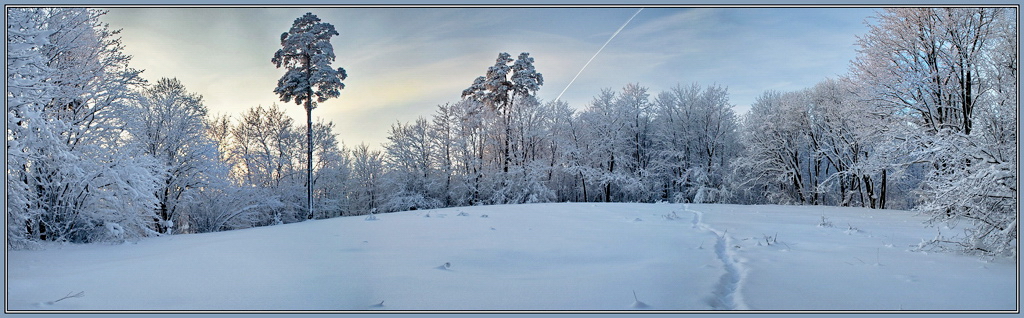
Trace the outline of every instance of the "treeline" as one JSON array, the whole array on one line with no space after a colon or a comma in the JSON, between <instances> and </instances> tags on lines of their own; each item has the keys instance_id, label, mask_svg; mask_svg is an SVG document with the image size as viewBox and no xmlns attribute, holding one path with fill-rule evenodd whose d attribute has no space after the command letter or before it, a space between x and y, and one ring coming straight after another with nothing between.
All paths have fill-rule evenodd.
<instances>
[{"instance_id":1,"label":"treeline","mask_svg":"<svg viewBox=\"0 0 1024 318\"><path fill-rule=\"evenodd\" d=\"M455 206L544 202L667 202L834 205L918 210L932 216L932 222L968 222L961 233L942 233L923 247L948 248L988 254L1016 254L1017 37L1013 11L1000 8L895 8L879 12L869 32L858 39L859 52L849 74L794 92L766 91L744 115L735 114L725 86L690 84L655 93L636 83L602 91L579 110L561 101L540 101L535 95L545 82L528 52L514 57L504 53L462 92L463 99L437 106L433 116L391 125L388 141L381 147L339 145L332 122L313 124L313 217L320 218ZM254 107L235 117L209 115L201 99L173 78L146 84L130 66L116 33L96 21L101 11L77 8L11 9L8 13L8 246L22 248L39 241L91 242L130 239L149 235L218 231L306 220L305 130L274 105Z\"/></svg>"}]
</instances>

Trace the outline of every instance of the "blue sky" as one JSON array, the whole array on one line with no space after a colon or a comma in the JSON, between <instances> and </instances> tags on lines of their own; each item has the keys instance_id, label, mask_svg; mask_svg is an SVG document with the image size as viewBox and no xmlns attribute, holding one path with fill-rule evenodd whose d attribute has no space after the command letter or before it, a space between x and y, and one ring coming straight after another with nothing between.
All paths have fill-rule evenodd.
<instances>
[{"instance_id":1,"label":"blue sky","mask_svg":"<svg viewBox=\"0 0 1024 318\"><path fill-rule=\"evenodd\" d=\"M305 117L301 106L282 103L272 91L284 70L274 68L269 59L280 46L279 39L297 17L310 11L337 28L340 34L332 40L338 58L334 65L346 68L349 78L340 98L323 102L313 115L334 122L339 139L350 147L363 142L375 147L385 142L390 125L432 115L438 104L458 101L461 92L492 65L499 52L529 52L546 81L538 95L542 100L553 100L600 47L638 8L147 8L114 8L102 19L121 33L127 52L134 56L132 67L145 70L142 76L153 82L161 77L178 77L190 91L202 94L211 113L238 114L253 106L277 103L299 122ZM825 78L844 74L856 53L856 36L867 32L864 21L876 11L870 8L646 8L600 53L561 98L577 109L583 109L602 88L618 89L631 82L650 88L651 97L680 83L727 86L737 113L745 112L758 95L767 90L791 91L811 86Z\"/></svg>"}]
</instances>

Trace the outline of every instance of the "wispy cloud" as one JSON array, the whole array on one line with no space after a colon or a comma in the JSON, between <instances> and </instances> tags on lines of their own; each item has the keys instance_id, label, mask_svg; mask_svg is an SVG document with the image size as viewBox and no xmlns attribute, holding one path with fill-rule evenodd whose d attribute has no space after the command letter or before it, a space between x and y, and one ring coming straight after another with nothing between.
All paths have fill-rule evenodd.
<instances>
[{"instance_id":1,"label":"wispy cloud","mask_svg":"<svg viewBox=\"0 0 1024 318\"><path fill-rule=\"evenodd\" d=\"M346 68L350 75L341 98L324 102L314 115L336 122L341 139L352 145L363 141L375 146L385 141L389 124L431 114L439 103L458 101L460 92L491 65L499 52L530 52L546 82L538 97L552 101L586 62L636 8L208 8L177 9L155 8L118 8L104 18L113 28L124 28L123 38L134 67L146 69L146 78L177 77L191 90L203 94L211 112L237 114L255 105L268 105L279 100L271 91L284 70L275 69L268 60L279 47L279 38L303 12L312 11L326 22L334 24L341 34L332 41L338 58L336 65ZM603 88L617 89L630 82L649 87L652 95L681 83L716 84L729 87L732 99L742 111L765 89L791 90L809 86L823 78L844 73L848 60L854 56L854 35L864 33L863 19L871 14L871 9L841 8L820 9L764 8L647 8L618 35L579 77L561 99L581 109ZM301 107L281 105L292 117L304 117Z\"/></svg>"},{"instance_id":2,"label":"wispy cloud","mask_svg":"<svg viewBox=\"0 0 1024 318\"><path fill-rule=\"evenodd\" d=\"M860 21L870 13L870 9L842 8L695 8L678 10L646 21L638 19L637 26L622 36L623 41L629 41L631 48L640 51L652 51L664 53L649 63L659 65L658 69L645 74L642 78L656 78L657 74L662 74L662 82L654 85L672 85L676 82L686 83L698 81L705 85L713 83L729 87L732 99L744 111L762 91L769 89L790 90L810 86L826 77L833 77L845 72L847 61L854 56L853 43L855 34L862 33L864 28Z\"/></svg>"}]
</instances>

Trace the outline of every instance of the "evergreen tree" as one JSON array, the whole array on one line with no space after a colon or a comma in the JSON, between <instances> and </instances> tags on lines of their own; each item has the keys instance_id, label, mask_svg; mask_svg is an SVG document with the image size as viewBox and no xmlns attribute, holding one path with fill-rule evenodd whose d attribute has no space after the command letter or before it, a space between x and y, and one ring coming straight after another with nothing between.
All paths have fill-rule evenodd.
<instances>
[{"instance_id":1,"label":"evergreen tree","mask_svg":"<svg viewBox=\"0 0 1024 318\"><path fill-rule=\"evenodd\" d=\"M307 193L307 218L313 218L313 127L311 111L321 102L340 96L340 90L344 88L342 81L347 78L347 72L342 68L333 69L330 65L336 58L329 38L339 34L331 24L322 22L315 14L307 13L295 20L290 30L281 35L282 48L277 51L271 61L279 68L284 67L288 70L279 80L275 92L286 103L293 99L297 105L304 105L307 116L307 179L306 183Z\"/></svg>"}]
</instances>

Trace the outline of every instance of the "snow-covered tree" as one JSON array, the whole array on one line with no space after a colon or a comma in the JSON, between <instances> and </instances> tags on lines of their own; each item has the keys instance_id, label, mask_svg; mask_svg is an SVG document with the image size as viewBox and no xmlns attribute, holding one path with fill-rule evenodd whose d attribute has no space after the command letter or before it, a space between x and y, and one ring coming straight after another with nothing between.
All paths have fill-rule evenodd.
<instances>
[{"instance_id":1,"label":"snow-covered tree","mask_svg":"<svg viewBox=\"0 0 1024 318\"><path fill-rule=\"evenodd\" d=\"M961 223L969 223L962 227L963 235L956 234L935 239L931 244L944 248L950 244L965 252L992 255L1017 255L1019 213L1017 188L1019 167L1017 157L1018 147L1017 116L1019 109L1017 90L1016 37L1008 35L1016 32L1013 11L1003 10L984 11L966 10L944 11L952 26L950 33L954 43L966 39L980 42L972 45L973 56L966 58L958 51L967 51L958 44L951 47L955 56L981 64L974 80L973 86L981 91L974 99L975 103L970 119L973 129L961 131L942 131L934 135L927 134L920 137L922 145L918 149L919 157L928 161L933 169L925 178L921 186L922 201L916 209L930 215L932 224L944 224L956 229ZM961 69L957 75L966 76Z\"/></svg>"},{"instance_id":2,"label":"snow-covered tree","mask_svg":"<svg viewBox=\"0 0 1024 318\"><path fill-rule=\"evenodd\" d=\"M351 173L351 159L347 150L344 145L339 145L337 135L333 133L334 123L320 121L313 126L314 150L314 204L316 213L313 218L329 218L343 215L347 209L349 202L345 193L345 188Z\"/></svg>"},{"instance_id":3,"label":"snow-covered tree","mask_svg":"<svg viewBox=\"0 0 1024 318\"><path fill-rule=\"evenodd\" d=\"M522 52L513 63L510 69L512 74L509 78L512 86L511 88L512 98L517 98L530 96L536 93L544 83L543 75L535 70L534 64L534 58L530 57L528 52Z\"/></svg>"},{"instance_id":4,"label":"snow-covered tree","mask_svg":"<svg viewBox=\"0 0 1024 318\"><path fill-rule=\"evenodd\" d=\"M196 194L193 201L187 203L187 207L192 209L190 215L191 229L196 233L205 233L250 228L255 226L267 224L267 216L273 214L273 209L279 209L282 203L273 196L268 196L264 189L246 187L229 184L215 188L211 188Z\"/></svg>"},{"instance_id":5,"label":"snow-covered tree","mask_svg":"<svg viewBox=\"0 0 1024 318\"><path fill-rule=\"evenodd\" d=\"M880 129L891 141L882 145L897 143L906 155L903 166L916 166L926 170L926 175L921 185L918 209L931 215L933 221L956 225L958 220L969 220L973 223L964 229L965 235L956 241L966 251L993 254L1015 253L1017 218L1011 206L1016 203L1016 160L1007 157L1016 134L1007 120L1017 112L1016 90L1016 49L1016 30L1013 11L1005 8L893 8L879 13L869 32L858 41L859 53L853 64L853 79L864 87L864 99L876 106L879 112L905 122L899 129Z\"/></svg>"},{"instance_id":6,"label":"snow-covered tree","mask_svg":"<svg viewBox=\"0 0 1024 318\"><path fill-rule=\"evenodd\" d=\"M442 201L438 199L436 183L437 178L433 162L436 156L434 152L436 148L432 145L429 125L426 119L421 117L412 123L404 125L397 123L391 127L391 131L388 137L389 142L384 145L386 153L386 162L389 167L387 175L387 180L392 190L383 209L387 211L400 211L414 209L434 208L442 206Z\"/></svg>"},{"instance_id":7,"label":"snow-covered tree","mask_svg":"<svg viewBox=\"0 0 1024 318\"><path fill-rule=\"evenodd\" d=\"M613 184L610 179L605 177L615 172L615 158L624 156L616 149L622 149L622 138L617 138L621 133L622 128L621 117L616 114L616 109L613 104L616 93L610 89L603 89L599 95L594 97L588 108L578 114L573 127L573 148L568 158L569 169L579 175L583 201L611 201Z\"/></svg>"},{"instance_id":8,"label":"snow-covered tree","mask_svg":"<svg viewBox=\"0 0 1024 318\"><path fill-rule=\"evenodd\" d=\"M293 183L299 179L296 158L301 153L301 133L294 129L294 120L286 115L277 105L273 104L268 108L261 106L254 107L244 112L238 122L231 130L233 145L231 152L236 162L234 174L236 179L247 185L262 187L278 187L284 184Z\"/></svg>"},{"instance_id":9,"label":"snow-covered tree","mask_svg":"<svg viewBox=\"0 0 1024 318\"><path fill-rule=\"evenodd\" d=\"M126 116L131 116L129 104L138 98L134 89L144 82L138 75L140 71L130 68L117 32L98 21L104 11L81 8L13 8L8 11L9 84L14 84L8 94L8 144L15 154L8 166L9 177L14 177L14 204L7 212L20 228L11 237L36 240L82 242L129 239L150 234L155 202L156 162L142 153L138 145L124 129Z\"/></svg>"},{"instance_id":10,"label":"snow-covered tree","mask_svg":"<svg viewBox=\"0 0 1024 318\"><path fill-rule=\"evenodd\" d=\"M962 221L970 223L962 229L963 236L954 234L947 238L938 238L931 243L941 247L947 243L951 243L968 252L998 255L1015 255L1019 217L1016 208L1017 202L1017 161L1015 148L992 143L995 138L977 138L977 133L971 135L953 134L937 140L928 151L932 161L940 164L928 176L922 184L923 202L916 209L931 216L930 224L946 224L955 229Z\"/></svg>"},{"instance_id":11,"label":"snow-covered tree","mask_svg":"<svg viewBox=\"0 0 1024 318\"><path fill-rule=\"evenodd\" d=\"M432 149L433 158L431 158L432 165L439 175L437 189L440 193L438 198L444 206L452 206L461 204L454 199L461 196L455 193L457 149L457 123L458 119L454 107L449 103L439 105L432 118L428 135L428 140Z\"/></svg>"},{"instance_id":12,"label":"snow-covered tree","mask_svg":"<svg viewBox=\"0 0 1024 318\"><path fill-rule=\"evenodd\" d=\"M813 152L811 160L814 185L818 188L814 192L818 197L811 202L848 206L858 202L865 206L884 208L886 196L887 170L881 170L882 179L880 189L875 190L874 174L869 171L863 163L875 154L872 146L862 134L864 128L869 128L871 120L880 121L880 116L873 116L852 97L852 93L843 86L841 81L825 80L814 87L799 92L804 95L808 114L808 122L807 139L810 143L808 149ZM825 188L826 183L833 188L838 186L838 190Z\"/></svg>"},{"instance_id":13,"label":"snow-covered tree","mask_svg":"<svg viewBox=\"0 0 1024 318\"><path fill-rule=\"evenodd\" d=\"M530 202L547 202L555 199L555 194L548 186L549 164L544 157L548 152L543 149L547 144L546 140L550 139L549 131L546 125L551 114L548 108L531 95L525 95L515 99L508 115L508 127L509 155L511 164L492 196L491 201L495 203L505 203L510 204Z\"/></svg>"},{"instance_id":14,"label":"snow-covered tree","mask_svg":"<svg viewBox=\"0 0 1024 318\"><path fill-rule=\"evenodd\" d=\"M863 102L859 85L847 78L836 80L828 79L800 92L807 96L810 128L807 133L811 148L818 154L815 159L818 165L816 183L822 204L849 206L856 205L873 208L910 208L915 200L909 193L916 187L919 180L913 173L919 169L913 165L906 135L909 126L904 120L880 112L869 102Z\"/></svg>"},{"instance_id":15,"label":"snow-covered tree","mask_svg":"<svg viewBox=\"0 0 1024 318\"><path fill-rule=\"evenodd\" d=\"M488 190L484 183L484 177L494 175L491 171L495 165L488 165L487 153L494 157L493 144L487 137L488 128L493 129L493 125L487 125L493 122L493 112L488 112L482 103L469 99L464 99L459 102L451 105L450 111L454 122L454 137L451 141L453 145L457 179L456 188L452 190L457 201L466 204L483 204L488 195Z\"/></svg>"},{"instance_id":16,"label":"snow-covered tree","mask_svg":"<svg viewBox=\"0 0 1024 318\"><path fill-rule=\"evenodd\" d=\"M738 164L741 174L754 177L736 179L749 201L762 197L771 203L854 205L875 208L884 208L888 197L887 185L902 175L902 168L883 152L876 150L880 147L877 130L890 126L884 121L886 117L873 112L858 100L853 90L845 81L826 80L810 88L784 93L770 91L761 96L755 103L745 119L743 138L745 153Z\"/></svg>"},{"instance_id":17,"label":"snow-covered tree","mask_svg":"<svg viewBox=\"0 0 1024 318\"><path fill-rule=\"evenodd\" d=\"M622 155L619 161L619 167L628 177L620 183L625 187L621 187L623 197L616 201L631 201L648 202L652 201L652 180L649 169L653 151L651 122L653 118L652 108L646 88L636 84L627 84L614 102L621 116L620 122L624 124L623 135L617 136L623 139L625 148L620 149Z\"/></svg>"},{"instance_id":18,"label":"snow-covered tree","mask_svg":"<svg viewBox=\"0 0 1024 318\"><path fill-rule=\"evenodd\" d=\"M261 225L294 221L302 207L301 192L303 187L300 156L304 153L301 141L301 131L294 126L294 120L288 116L275 104L268 108L260 106L252 108L243 113L239 121L231 130L233 145L230 152L233 158L234 165L232 173L235 179L244 185L268 190L266 195L274 197L282 204L279 209L275 209Z\"/></svg>"},{"instance_id":19,"label":"snow-covered tree","mask_svg":"<svg viewBox=\"0 0 1024 318\"><path fill-rule=\"evenodd\" d=\"M219 156L217 160L230 166L229 167L233 165L231 153L232 141L232 120L230 115L224 114L218 114L205 118L208 136L217 146Z\"/></svg>"},{"instance_id":20,"label":"snow-covered tree","mask_svg":"<svg viewBox=\"0 0 1024 318\"><path fill-rule=\"evenodd\" d=\"M304 206L302 167L307 151L302 142L302 129L275 104L268 108L260 106L249 108L235 123L227 116L216 117L209 121L209 134L226 153L222 160L230 166L231 178L237 186L266 192L258 195L268 197L259 211L266 211L264 220L257 222L256 226L280 223L289 223L305 219ZM334 123L319 121L312 126L314 165L313 176L314 204L317 209L314 218L328 218L345 214L349 201L345 193L350 173L350 157L333 132ZM229 188L221 193L234 193ZM240 193L252 195L248 189Z\"/></svg>"},{"instance_id":21,"label":"snow-covered tree","mask_svg":"<svg viewBox=\"0 0 1024 318\"><path fill-rule=\"evenodd\" d=\"M877 103L898 113L910 110L916 123L927 131L934 133L944 129L970 134L973 127L973 112L989 85L983 79L987 45L995 34L994 24L1006 13L1005 8L888 8L876 15L877 23L870 26L869 32L858 40L858 57L853 63L853 71L857 79L872 88L872 95Z\"/></svg>"},{"instance_id":22,"label":"snow-covered tree","mask_svg":"<svg viewBox=\"0 0 1024 318\"><path fill-rule=\"evenodd\" d=\"M144 149L144 153L157 159L161 166L160 173L163 179L156 195L159 201L157 212L157 231L162 233L187 232L189 227L189 215L181 212L180 205L194 200L196 193L215 184L219 185L226 176L217 152L217 145L209 137L206 122L207 111L200 95L188 92L178 79L161 78L154 86L149 87L142 92L142 98L135 106L129 130Z\"/></svg>"},{"instance_id":23,"label":"snow-covered tree","mask_svg":"<svg viewBox=\"0 0 1024 318\"><path fill-rule=\"evenodd\" d=\"M346 86L341 82L347 78L347 72L342 68L335 69L330 65L336 58L330 38L339 34L332 24L322 22L317 16L311 13L307 13L295 20L290 30L281 35L282 48L277 51L271 61L279 68L285 67L287 71L279 80L275 92L286 103L294 100L296 104L304 106L307 116L307 141L306 145L307 163L306 187L307 191L307 218L313 218L313 124L311 112L318 103L340 96L340 91Z\"/></svg>"},{"instance_id":24,"label":"snow-covered tree","mask_svg":"<svg viewBox=\"0 0 1024 318\"><path fill-rule=\"evenodd\" d=\"M555 200L560 202L571 201L583 201L582 191L578 185L578 173L570 164L570 158L578 158L574 142L575 132L575 123L576 111L566 101L553 101L546 104L544 111L546 115L543 124L544 128L535 133L542 134L547 137L539 142L544 145L538 152L546 153L539 158L546 163L548 188L556 193Z\"/></svg>"},{"instance_id":25,"label":"snow-covered tree","mask_svg":"<svg viewBox=\"0 0 1024 318\"><path fill-rule=\"evenodd\" d=\"M491 136L497 151L495 161L500 163L503 173L508 173L514 156L510 151L519 145L513 144L512 119L516 105L534 105L521 99L532 99L543 84L543 76L535 70L533 65L534 59L524 52L519 55L516 60L512 59L510 54L503 52L498 55L494 65L488 68L485 76L478 77L470 87L464 90L462 94L463 98L479 102L485 107L480 114L485 119L493 119L496 126Z\"/></svg>"},{"instance_id":26,"label":"snow-covered tree","mask_svg":"<svg viewBox=\"0 0 1024 318\"><path fill-rule=\"evenodd\" d=\"M367 144L361 144L352 150L352 166L349 189L350 207L350 214L357 215L386 211L381 210L387 198L385 191L384 176L386 172L384 154L378 150L371 150Z\"/></svg>"},{"instance_id":27,"label":"snow-covered tree","mask_svg":"<svg viewBox=\"0 0 1024 318\"><path fill-rule=\"evenodd\" d=\"M663 199L669 199L679 202L722 202L728 193L724 179L733 158L737 156L739 151L738 122L728 98L728 90L719 86L709 86L703 89L695 83L686 87L679 85L658 95L653 107L652 137L654 146L650 171L659 179Z\"/></svg>"},{"instance_id":28,"label":"snow-covered tree","mask_svg":"<svg viewBox=\"0 0 1024 318\"><path fill-rule=\"evenodd\" d=\"M8 247L25 248L32 239L26 229L43 211L39 205L38 193L31 187L29 163L40 160L45 155L71 159L57 133L61 128L50 126L61 123L46 119L42 109L56 87L48 81L48 77L56 71L47 65L47 60L41 51L44 46L49 45L49 36L53 31L41 28L41 19L44 14L41 9L10 9L7 16L7 98L6 102L7 118L6 182Z\"/></svg>"},{"instance_id":29,"label":"snow-covered tree","mask_svg":"<svg viewBox=\"0 0 1024 318\"><path fill-rule=\"evenodd\" d=\"M462 92L463 98L467 98L483 103L490 109L496 110L508 107L509 101L512 97L510 93L513 91L513 83L508 79L512 74L512 70L510 64L514 62L509 53L503 52L498 55L494 65L488 68L486 75L482 76L476 78L471 86Z\"/></svg>"},{"instance_id":30,"label":"snow-covered tree","mask_svg":"<svg viewBox=\"0 0 1024 318\"><path fill-rule=\"evenodd\" d=\"M652 165L654 152L653 135L654 128L652 107L646 88L633 83L624 87L621 93L606 89L593 99L590 105L577 116L578 126L573 129L575 144L570 166L580 176L581 184L588 194L587 200L595 199L592 194L599 194L599 199L607 202L618 201L653 201L658 195L655 190Z\"/></svg>"},{"instance_id":31,"label":"snow-covered tree","mask_svg":"<svg viewBox=\"0 0 1024 318\"><path fill-rule=\"evenodd\" d=\"M746 153L739 161L738 169L749 176L744 185L752 190L754 195L751 199L763 198L768 201L759 203L793 204L808 203L809 188L805 187L805 161L808 151L805 131L809 129L806 118L806 110L799 108L799 94L794 92L785 94L774 91L767 91L756 99L744 120L743 137Z\"/></svg>"}]
</instances>

